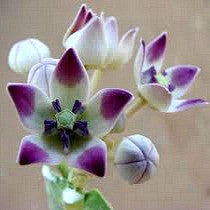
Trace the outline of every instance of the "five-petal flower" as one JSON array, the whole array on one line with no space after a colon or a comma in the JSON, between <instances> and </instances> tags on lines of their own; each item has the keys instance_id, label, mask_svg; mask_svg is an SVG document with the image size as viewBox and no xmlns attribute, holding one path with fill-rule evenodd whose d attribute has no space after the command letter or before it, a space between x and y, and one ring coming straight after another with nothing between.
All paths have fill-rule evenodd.
<instances>
[{"instance_id":1,"label":"five-petal flower","mask_svg":"<svg viewBox=\"0 0 210 210\"><path fill-rule=\"evenodd\" d=\"M118 26L115 17L105 17L103 12L100 16L95 15L84 3L80 8L77 15L64 36L63 41L63 46L67 49L71 47L75 49L79 55L83 63L87 69L98 69L102 70L111 69L116 69L129 61L132 56L136 36L139 28L134 28L130 30L124 34L120 41L118 35Z\"/></svg>"},{"instance_id":2,"label":"five-petal flower","mask_svg":"<svg viewBox=\"0 0 210 210\"><path fill-rule=\"evenodd\" d=\"M168 68L165 70L161 71L162 64L164 59L166 46L167 34L164 32L146 46L143 40L140 41L140 46L136 58L134 66L134 76L138 87L139 95L153 108L160 111L165 112L176 112L183 111L189 108L197 106L202 105L208 104L208 102L202 99L180 99L187 91L192 84L199 73L200 69L198 67L191 65L179 65Z\"/></svg>"},{"instance_id":3,"label":"five-petal flower","mask_svg":"<svg viewBox=\"0 0 210 210\"><path fill-rule=\"evenodd\" d=\"M124 108L132 98L132 94L125 90L121 89L110 88L102 89L89 100L89 80L88 75L83 65L75 51L70 48L64 54L56 66L52 74L49 86L49 96L37 86L29 85L31 84L12 83L8 85L8 91L15 105L23 126L35 134L24 137L21 143L18 156L18 162L22 165L37 163L44 163L56 165L65 160L72 166L82 169L98 176L104 176L106 164L106 144L100 138L110 132Z\"/></svg>"}]
</instances>

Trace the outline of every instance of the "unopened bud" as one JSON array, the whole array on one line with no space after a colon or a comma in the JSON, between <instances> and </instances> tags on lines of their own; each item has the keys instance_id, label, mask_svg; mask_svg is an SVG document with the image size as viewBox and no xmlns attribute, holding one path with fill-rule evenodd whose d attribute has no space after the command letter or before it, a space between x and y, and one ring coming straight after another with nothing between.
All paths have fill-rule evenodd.
<instances>
[{"instance_id":1,"label":"unopened bud","mask_svg":"<svg viewBox=\"0 0 210 210\"><path fill-rule=\"evenodd\" d=\"M143 136L139 135L131 135L133 136L124 137L122 141L118 146L115 158L115 163L119 172L119 173L122 177L123 178L131 184L137 184L142 183L148 180L156 173L159 161L159 156L157 151L153 143L147 138Z\"/></svg>"},{"instance_id":2,"label":"unopened bud","mask_svg":"<svg viewBox=\"0 0 210 210\"><path fill-rule=\"evenodd\" d=\"M29 72L28 79L27 83L38 87L44 91L48 96L49 94L50 80L53 72L59 60L50 58L45 58L39 63L33 66Z\"/></svg>"},{"instance_id":3,"label":"unopened bud","mask_svg":"<svg viewBox=\"0 0 210 210\"><path fill-rule=\"evenodd\" d=\"M43 59L43 58L50 57L50 51L48 47L43 43L40 41L36 39L27 39L18 42L14 44L9 53L8 62L9 65L12 70L18 73L28 73L29 71L32 67L33 66Z\"/></svg>"}]
</instances>

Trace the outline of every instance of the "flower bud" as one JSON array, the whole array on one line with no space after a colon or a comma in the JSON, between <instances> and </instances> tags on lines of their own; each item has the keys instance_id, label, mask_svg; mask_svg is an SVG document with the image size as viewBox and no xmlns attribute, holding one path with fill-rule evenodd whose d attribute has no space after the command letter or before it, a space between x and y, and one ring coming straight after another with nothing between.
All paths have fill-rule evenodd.
<instances>
[{"instance_id":1,"label":"flower bud","mask_svg":"<svg viewBox=\"0 0 210 210\"><path fill-rule=\"evenodd\" d=\"M118 119L115 125L111 131L111 133L120 133L124 131L125 130L126 118L125 114L123 112Z\"/></svg>"},{"instance_id":2,"label":"flower bud","mask_svg":"<svg viewBox=\"0 0 210 210\"><path fill-rule=\"evenodd\" d=\"M72 205L73 204L78 203L78 202L83 200L84 199L84 195L83 194L78 192L74 189L72 189L68 187L67 187L63 190L62 194L62 198L65 203L68 204Z\"/></svg>"},{"instance_id":3,"label":"flower bud","mask_svg":"<svg viewBox=\"0 0 210 210\"><path fill-rule=\"evenodd\" d=\"M118 146L115 158L115 163L119 172L119 173L122 177L123 178L131 184L137 184L142 183L146 181L152 176L156 173L159 161L159 156L157 151L153 143L147 138L143 136L139 135L135 134L137 135L127 136L129 137L124 137L122 141Z\"/></svg>"},{"instance_id":4,"label":"flower bud","mask_svg":"<svg viewBox=\"0 0 210 210\"><path fill-rule=\"evenodd\" d=\"M14 44L9 53L8 62L9 65L12 70L18 73L28 73L32 66L33 66L39 62L41 61L41 59L48 57L50 57L50 51L48 47L43 43L40 41L36 39L27 39L18 42Z\"/></svg>"},{"instance_id":5,"label":"flower bud","mask_svg":"<svg viewBox=\"0 0 210 210\"><path fill-rule=\"evenodd\" d=\"M49 84L51 77L52 74L58 62L58 59L46 58L39 63L33 66L29 72L28 79L27 83L38 87L44 91L48 96L49 94Z\"/></svg>"}]
</instances>

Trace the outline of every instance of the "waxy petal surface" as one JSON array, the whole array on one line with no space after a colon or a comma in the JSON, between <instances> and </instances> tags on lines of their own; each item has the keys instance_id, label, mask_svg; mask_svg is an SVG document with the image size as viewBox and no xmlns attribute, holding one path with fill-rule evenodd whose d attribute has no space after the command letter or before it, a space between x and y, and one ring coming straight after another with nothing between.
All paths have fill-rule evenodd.
<instances>
[{"instance_id":1,"label":"waxy petal surface","mask_svg":"<svg viewBox=\"0 0 210 210\"><path fill-rule=\"evenodd\" d=\"M155 67L156 71L160 71L164 59L166 46L167 37L167 33L165 32L163 32L156 38L146 46L146 50L145 61L144 65L143 70L144 71L153 66Z\"/></svg>"},{"instance_id":2,"label":"waxy petal surface","mask_svg":"<svg viewBox=\"0 0 210 210\"><path fill-rule=\"evenodd\" d=\"M75 18L72 23L69 27L65 35L64 34L63 43L63 44L65 48L65 43L69 36L75 32L81 29L85 23L86 17L88 13L87 6L84 4L82 4Z\"/></svg>"},{"instance_id":3,"label":"waxy petal surface","mask_svg":"<svg viewBox=\"0 0 210 210\"><path fill-rule=\"evenodd\" d=\"M195 80L198 75L200 71L200 70L197 66L189 65L179 65L177 66L171 67L165 70L166 76L169 78L170 82L175 88L172 92L173 97L175 98L179 98L183 96L191 86Z\"/></svg>"},{"instance_id":4,"label":"waxy petal surface","mask_svg":"<svg viewBox=\"0 0 210 210\"><path fill-rule=\"evenodd\" d=\"M176 99L172 101L172 103L166 112L178 112L187 110L187 109L199 106L207 105L210 104L206 101L202 99L197 99L177 100Z\"/></svg>"},{"instance_id":5,"label":"waxy petal surface","mask_svg":"<svg viewBox=\"0 0 210 210\"><path fill-rule=\"evenodd\" d=\"M141 72L144 64L145 54L145 42L142 40L140 40L140 45L135 59L134 64L134 76L137 86L140 85L141 76Z\"/></svg>"},{"instance_id":6,"label":"waxy petal surface","mask_svg":"<svg viewBox=\"0 0 210 210\"><path fill-rule=\"evenodd\" d=\"M59 60L57 59L48 58L44 59L39 63L32 67L28 75L28 78L27 83L31 85L39 87L42 90L49 96L50 96L50 82L52 74Z\"/></svg>"},{"instance_id":7,"label":"waxy petal surface","mask_svg":"<svg viewBox=\"0 0 210 210\"><path fill-rule=\"evenodd\" d=\"M45 140L43 136L34 135L30 135L23 138L20 146L18 156L17 158L17 162L21 165L25 165L37 163L44 163L52 165L56 165L60 163L64 159L65 155L62 152L61 148L58 146L53 145L53 141L54 139Z\"/></svg>"},{"instance_id":8,"label":"waxy petal surface","mask_svg":"<svg viewBox=\"0 0 210 210\"><path fill-rule=\"evenodd\" d=\"M66 41L66 48L73 48L76 50L80 57L84 65L91 66L95 66L100 65L104 63L108 48L106 41L104 27L102 20L98 17L94 16L82 29L76 32L69 37Z\"/></svg>"},{"instance_id":9,"label":"waxy petal surface","mask_svg":"<svg viewBox=\"0 0 210 210\"><path fill-rule=\"evenodd\" d=\"M84 138L80 137L76 139L72 140L70 150L68 154L64 153L61 139L57 136L45 136L31 135L23 138L20 147L17 160L19 164L24 165L32 164L37 163L43 163L53 165L57 165L66 160L70 166L78 168L86 171L97 176L103 177L105 173L106 167L106 153L107 155L106 145L103 141L95 137Z\"/></svg>"},{"instance_id":10,"label":"waxy petal surface","mask_svg":"<svg viewBox=\"0 0 210 210\"><path fill-rule=\"evenodd\" d=\"M112 129L116 122L119 116L127 104L131 101L132 97L131 93L127 91L122 89L107 88L100 91L93 96L90 100L86 106L85 112L82 114L81 118L86 121L88 122L88 128L90 132L92 135L100 137L105 135Z\"/></svg>"},{"instance_id":11,"label":"waxy petal surface","mask_svg":"<svg viewBox=\"0 0 210 210\"><path fill-rule=\"evenodd\" d=\"M133 54L134 46L136 37L139 30L138 28L132 28L134 29L130 29L128 32L124 34L119 43L118 48L118 52L117 56L116 61L117 62L124 64L128 62L131 58Z\"/></svg>"},{"instance_id":12,"label":"waxy petal surface","mask_svg":"<svg viewBox=\"0 0 210 210\"><path fill-rule=\"evenodd\" d=\"M102 177L105 175L106 167L107 152L106 145L103 141L98 138L94 137L90 137L87 139L77 139L77 141L75 141L75 146L73 143L70 153L67 158L68 158L68 162L71 166L79 168L97 176Z\"/></svg>"},{"instance_id":13,"label":"waxy petal surface","mask_svg":"<svg viewBox=\"0 0 210 210\"><path fill-rule=\"evenodd\" d=\"M53 73L51 83L51 95L53 100L58 99L61 101L61 108L63 109L67 108L71 109L73 106L75 102L75 100L78 100L82 102L85 102L89 94L89 80L88 75L82 63L74 49L70 48L70 49L66 51L60 60Z\"/></svg>"},{"instance_id":14,"label":"waxy petal surface","mask_svg":"<svg viewBox=\"0 0 210 210\"><path fill-rule=\"evenodd\" d=\"M19 115L19 117L24 127L32 131L42 132L44 128L44 120L47 119L51 119L53 116L53 112L52 108L51 103L48 97L44 92L37 88L37 87L26 84L18 83L9 83L7 89L8 87L8 92L12 99Z\"/></svg>"},{"instance_id":15,"label":"waxy petal surface","mask_svg":"<svg viewBox=\"0 0 210 210\"><path fill-rule=\"evenodd\" d=\"M118 44L118 27L116 19L113 17L109 17L104 20L105 21L104 25L105 29L105 35L107 43L108 49L108 50L105 63L106 63L110 64L113 60L117 50Z\"/></svg>"},{"instance_id":16,"label":"waxy petal surface","mask_svg":"<svg viewBox=\"0 0 210 210\"><path fill-rule=\"evenodd\" d=\"M140 85L139 88L139 92L142 97L147 101L150 106L157 110L162 111L166 111L171 103L172 98L170 93L164 86L157 84L146 84L144 85Z\"/></svg>"}]
</instances>

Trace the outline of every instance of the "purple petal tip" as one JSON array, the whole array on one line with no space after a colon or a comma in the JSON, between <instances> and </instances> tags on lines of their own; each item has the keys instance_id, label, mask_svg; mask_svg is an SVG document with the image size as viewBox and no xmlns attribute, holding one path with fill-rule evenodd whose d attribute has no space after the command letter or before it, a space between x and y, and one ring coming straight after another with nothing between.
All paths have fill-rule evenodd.
<instances>
[{"instance_id":1,"label":"purple petal tip","mask_svg":"<svg viewBox=\"0 0 210 210\"><path fill-rule=\"evenodd\" d=\"M162 57L164 53L166 48L167 34L168 33L164 32L162 33L154 40L148 45L147 50L147 58L150 63L151 63L157 60Z\"/></svg>"},{"instance_id":2,"label":"purple petal tip","mask_svg":"<svg viewBox=\"0 0 210 210\"><path fill-rule=\"evenodd\" d=\"M24 84L15 84L10 83L7 87L8 92L12 99L14 103L17 110L21 117L26 117L31 115L34 111L35 101L34 103L35 94L34 90L32 87L32 86Z\"/></svg>"},{"instance_id":3,"label":"purple petal tip","mask_svg":"<svg viewBox=\"0 0 210 210\"><path fill-rule=\"evenodd\" d=\"M191 82L199 72L199 68L195 66L192 66L189 65L185 66L180 66L176 67L176 70L172 73L171 78L172 83L179 87L184 86Z\"/></svg>"},{"instance_id":4,"label":"purple petal tip","mask_svg":"<svg viewBox=\"0 0 210 210\"><path fill-rule=\"evenodd\" d=\"M120 89L112 89L105 91L105 92L102 97L101 108L101 112L104 118L109 119L115 118L119 114L132 98L133 96L130 92Z\"/></svg>"},{"instance_id":5,"label":"purple petal tip","mask_svg":"<svg viewBox=\"0 0 210 210\"><path fill-rule=\"evenodd\" d=\"M206 101L202 99L189 99L191 100L187 100L176 107L177 109L188 108L195 106L202 105L206 105L210 104Z\"/></svg>"},{"instance_id":6,"label":"purple petal tip","mask_svg":"<svg viewBox=\"0 0 210 210\"><path fill-rule=\"evenodd\" d=\"M87 171L91 173L100 177L102 177L105 175L106 163L106 153L104 150L104 148L95 146L87 150L79 157L78 162L79 165L82 169Z\"/></svg>"},{"instance_id":7,"label":"purple petal tip","mask_svg":"<svg viewBox=\"0 0 210 210\"><path fill-rule=\"evenodd\" d=\"M73 48L69 48L64 54L56 67L55 72L55 77L59 82L64 84L70 87L74 86L80 82L84 77L84 73L85 73L84 67L79 58L77 54Z\"/></svg>"},{"instance_id":8,"label":"purple petal tip","mask_svg":"<svg viewBox=\"0 0 210 210\"><path fill-rule=\"evenodd\" d=\"M34 163L47 162L48 156L48 154L41 148L35 144L31 142L27 141L26 141L21 144L21 145L18 157L18 161L20 165L26 165Z\"/></svg>"}]
</instances>

